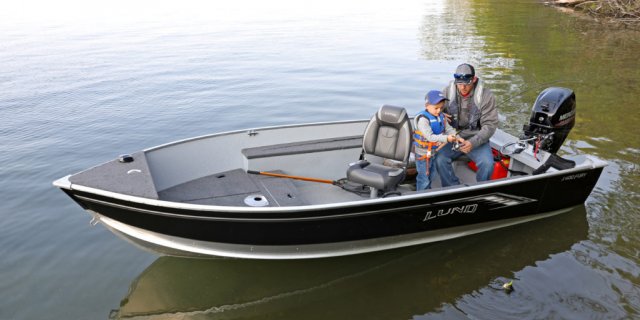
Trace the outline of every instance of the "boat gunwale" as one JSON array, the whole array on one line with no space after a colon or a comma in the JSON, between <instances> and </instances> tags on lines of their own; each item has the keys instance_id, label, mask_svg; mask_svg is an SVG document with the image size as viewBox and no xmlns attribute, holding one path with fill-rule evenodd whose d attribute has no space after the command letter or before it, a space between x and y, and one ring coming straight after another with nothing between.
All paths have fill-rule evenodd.
<instances>
[{"instance_id":1,"label":"boat gunwale","mask_svg":"<svg viewBox=\"0 0 640 320\"><path fill-rule=\"evenodd\" d=\"M542 179L574 173L591 171L598 168L605 168L606 162L602 161L594 161L593 165L582 165L578 167L535 175L510 177L505 179L488 181L467 185L462 185L399 196L386 198L364 199L351 201L322 204L295 206L273 207L247 207L194 204L146 198L118 193L70 183L66 185L55 183L64 179L68 179L69 176L60 179L53 183L58 187L67 189L71 191L75 190L119 200L169 209L176 209L205 212L246 213L283 213L317 211L327 209L335 209L359 207L368 205L400 203L412 200L432 198L443 195L449 195L486 188L488 187L508 185L523 182ZM214 217L202 216L202 218L216 219ZM242 220L254 220L251 218L243 218ZM172 214L164 212L157 212L163 214ZM190 215L186 217L197 217ZM229 218L219 218L227 220ZM276 218L267 219L271 220Z\"/></svg>"}]
</instances>

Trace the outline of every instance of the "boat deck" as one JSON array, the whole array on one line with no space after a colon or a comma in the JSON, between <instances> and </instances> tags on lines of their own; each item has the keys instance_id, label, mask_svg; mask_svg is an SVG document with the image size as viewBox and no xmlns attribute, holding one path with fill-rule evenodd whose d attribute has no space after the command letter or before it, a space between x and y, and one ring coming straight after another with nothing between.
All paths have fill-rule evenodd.
<instances>
[{"instance_id":1,"label":"boat deck","mask_svg":"<svg viewBox=\"0 0 640 320\"><path fill-rule=\"evenodd\" d=\"M146 198L153 199L158 199L158 194L152 176L147 159L144 152L138 152L131 155L134 160L130 162L121 162L116 159L110 161L79 173L72 175L69 179L71 183L105 191Z\"/></svg>"},{"instance_id":2,"label":"boat deck","mask_svg":"<svg viewBox=\"0 0 640 320\"><path fill-rule=\"evenodd\" d=\"M185 182L162 190L156 191L144 153L133 154L135 161L130 163L120 163L116 159L71 177L71 182L104 190L166 201L206 205L238 207L277 207L313 205L364 200L370 199L369 190L359 185L348 184L344 188L329 184L250 174L241 168L220 172ZM455 171L462 182L468 184L475 182L475 173L466 166L466 157L454 162ZM415 176L408 176L404 183L399 185L397 191L403 195L415 193ZM432 190L440 188L440 180L436 173L433 178ZM269 170L269 172L287 174L281 170ZM340 149L328 152L341 152Z\"/></svg>"},{"instance_id":3,"label":"boat deck","mask_svg":"<svg viewBox=\"0 0 640 320\"><path fill-rule=\"evenodd\" d=\"M234 169L183 183L159 192L158 195L160 200L207 205L228 206L265 206L272 207L295 206L322 204L363 200L369 199L369 189L356 185L351 185L345 188L329 184L250 174L241 169ZM464 182L475 181L475 173L468 168L465 161L456 161L455 166L458 177ZM399 185L397 190L401 195L415 193L415 177L410 177L403 184ZM432 190L440 187L440 179L435 176L432 185ZM281 171L274 171L274 173L284 173Z\"/></svg>"},{"instance_id":4,"label":"boat deck","mask_svg":"<svg viewBox=\"0 0 640 320\"><path fill-rule=\"evenodd\" d=\"M296 186L288 179L248 174L242 168L224 172L197 179L163 190L158 193L160 200L197 204L227 206L248 206L244 199L252 199L256 206L297 206L310 204L304 199ZM266 199L266 202L258 200L255 198Z\"/></svg>"}]
</instances>

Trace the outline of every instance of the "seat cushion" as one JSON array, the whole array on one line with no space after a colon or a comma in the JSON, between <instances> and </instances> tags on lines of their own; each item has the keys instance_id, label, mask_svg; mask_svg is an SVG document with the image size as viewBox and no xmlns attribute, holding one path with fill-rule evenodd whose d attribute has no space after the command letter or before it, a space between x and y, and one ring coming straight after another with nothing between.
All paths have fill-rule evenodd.
<instances>
[{"instance_id":1,"label":"seat cushion","mask_svg":"<svg viewBox=\"0 0 640 320\"><path fill-rule=\"evenodd\" d=\"M372 187L382 190L388 190L395 189L398 184L404 179L405 174L403 168L394 168L365 161L359 161L359 162L352 164L347 171L347 179L351 181Z\"/></svg>"}]
</instances>

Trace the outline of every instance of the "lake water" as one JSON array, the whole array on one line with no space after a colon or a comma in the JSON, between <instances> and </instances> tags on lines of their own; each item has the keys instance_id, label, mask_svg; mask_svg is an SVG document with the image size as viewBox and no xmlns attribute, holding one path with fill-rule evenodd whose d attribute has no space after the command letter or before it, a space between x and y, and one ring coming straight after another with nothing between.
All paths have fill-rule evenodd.
<instances>
[{"instance_id":1,"label":"lake water","mask_svg":"<svg viewBox=\"0 0 640 320\"><path fill-rule=\"evenodd\" d=\"M640 114L636 101L640 93L640 33L567 14L533 0L281 1L234 1L230 3L139 1L110 1L97 4L71 0L44 2L30 0L2 6L0 23L0 319L455 319L464 318L481 319L615 319L640 317L640 191ZM176 140L215 132L271 125L367 118L383 103L401 105L415 113L421 108L425 91L445 87L457 64L470 61L496 94L505 130L518 135L539 92L547 86L564 86L575 90L578 106L577 123L560 153L597 155L610 163L585 205L561 216L501 230L440 243L343 258L300 261L203 260L162 257L137 249L100 226L90 227L90 216L51 184L53 180L137 150ZM513 280L514 292L500 290L502 283Z\"/></svg>"}]
</instances>

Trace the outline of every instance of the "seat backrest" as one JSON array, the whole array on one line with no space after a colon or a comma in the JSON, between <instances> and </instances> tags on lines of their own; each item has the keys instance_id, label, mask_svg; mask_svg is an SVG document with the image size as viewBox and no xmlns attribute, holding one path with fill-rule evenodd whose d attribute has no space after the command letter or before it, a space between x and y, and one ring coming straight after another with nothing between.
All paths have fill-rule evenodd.
<instances>
[{"instance_id":1,"label":"seat backrest","mask_svg":"<svg viewBox=\"0 0 640 320\"><path fill-rule=\"evenodd\" d=\"M363 140L363 149L365 153L389 159L400 161L406 164L410 153L412 128L405 108L388 105L383 105L371 119L365 130Z\"/></svg>"}]
</instances>

